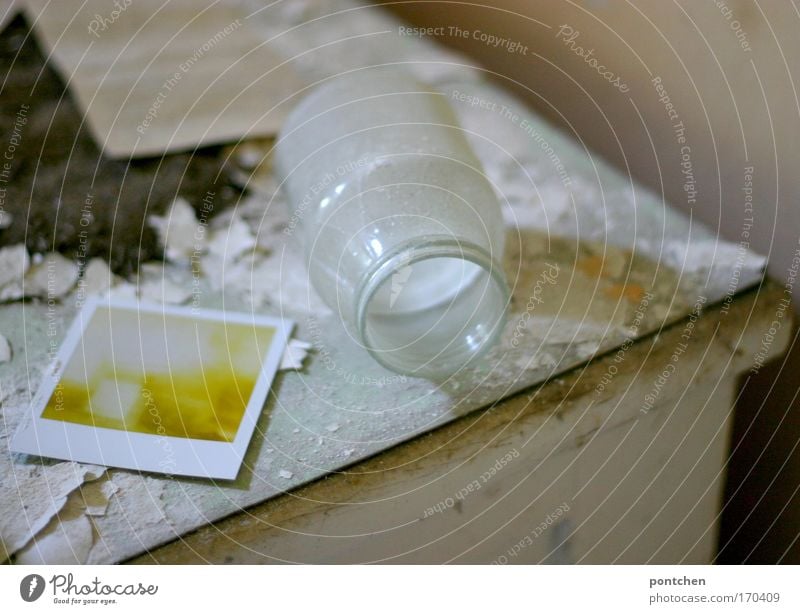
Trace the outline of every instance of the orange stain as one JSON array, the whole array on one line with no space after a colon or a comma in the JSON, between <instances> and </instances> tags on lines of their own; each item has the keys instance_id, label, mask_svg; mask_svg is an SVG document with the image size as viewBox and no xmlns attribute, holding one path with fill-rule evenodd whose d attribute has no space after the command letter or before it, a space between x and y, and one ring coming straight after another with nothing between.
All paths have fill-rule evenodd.
<instances>
[{"instance_id":1,"label":"orange stain","mask_svg":"<svg viewBox=\"0 0 800 614\"><path fill-rule=\"evenodd\" d=\"M633 303L639 303L642 299L646 291L640 285L636 284L615 283L610 285L603 290L611 298L617 300L623 298Z\"/></svg>"}]
</instances>

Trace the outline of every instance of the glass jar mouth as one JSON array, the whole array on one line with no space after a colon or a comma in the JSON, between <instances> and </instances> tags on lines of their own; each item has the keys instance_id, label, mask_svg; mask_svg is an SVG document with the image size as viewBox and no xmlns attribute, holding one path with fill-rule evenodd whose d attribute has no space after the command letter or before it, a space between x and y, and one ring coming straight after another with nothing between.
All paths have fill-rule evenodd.
<instances>
[{"instance_id":1,"label":"glass jar mouth","mask_svg":"<svg viewBox=\"0 0 800 614\"><path fill-rule=\"evenodd\" d=\"M362 344L374 359L387 369L407 375L437 380L446 379L482 355L496 343L502 332L510 295L503 270L487 250L473 243L448 236L406 242L387 252L366 274L356 294L356 331Z\"/></svg>"}]
</instances>

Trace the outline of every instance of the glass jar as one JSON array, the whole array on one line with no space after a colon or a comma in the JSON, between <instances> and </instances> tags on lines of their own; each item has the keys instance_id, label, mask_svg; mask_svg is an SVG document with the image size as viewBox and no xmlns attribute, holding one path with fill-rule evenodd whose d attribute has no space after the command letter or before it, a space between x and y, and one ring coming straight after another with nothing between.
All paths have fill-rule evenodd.
<instances>
[{"instance_id":1,"label":"glass jar","mask_svg":"<svg viewBox=\"0 0 800 614\"><path fill-rule=\"evenodd\" d=\"M444 96L397 69L369 68L339 75L319 86L291 112L277 144L276 165L282 187L288 195L292 210L287 232L297 233L303 244L311 283L325 302L339 314L353 337L383 366L403 374L438 379L450 376L489 348L501 333L509 295L501 263L504 238L503 217L495 194Z\"/></svg>"}]
</instances>

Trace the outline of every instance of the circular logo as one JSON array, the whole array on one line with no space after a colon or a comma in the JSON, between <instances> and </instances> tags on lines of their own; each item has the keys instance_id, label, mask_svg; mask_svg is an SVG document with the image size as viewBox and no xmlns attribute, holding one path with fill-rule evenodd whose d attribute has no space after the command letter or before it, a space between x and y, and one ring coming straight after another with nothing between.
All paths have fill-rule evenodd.
<instances>
[{"instance_id":1,"label":"circular logo","mask_svg":"<svg viewBox=\"0 0 800 614\"><path fill-rule=\"evenodd\" d=\"M30 574L23 578L20 584L20 594L23 600L27 602L32 602L37 600L43 594L45 587L45 582L43 576L36 574Z\"/></svg>"}]
</instances>

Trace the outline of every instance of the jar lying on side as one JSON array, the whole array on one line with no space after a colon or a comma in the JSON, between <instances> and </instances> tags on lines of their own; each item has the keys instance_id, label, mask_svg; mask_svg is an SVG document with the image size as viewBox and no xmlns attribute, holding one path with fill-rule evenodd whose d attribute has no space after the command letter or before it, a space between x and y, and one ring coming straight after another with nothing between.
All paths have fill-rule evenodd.
<instances>
[{"instance_id":1,"label":"jar lying on side","mask_svg":"<svg viewBox=\"0 0 800 614\"><path fill-rule=\"evenodd\" d=\"M293 209L289 228L298 234L304 246L311 283L328 305L338 313L356 340L382 365L400 373L437 379L450 376L489 348L501 332L509 296L501 265L504 231L499 203L444 96L397 69L370 68L340 75L318 87L293 110L284 127L276 151L277 168Z\"/></svg>"}]
</instances>

